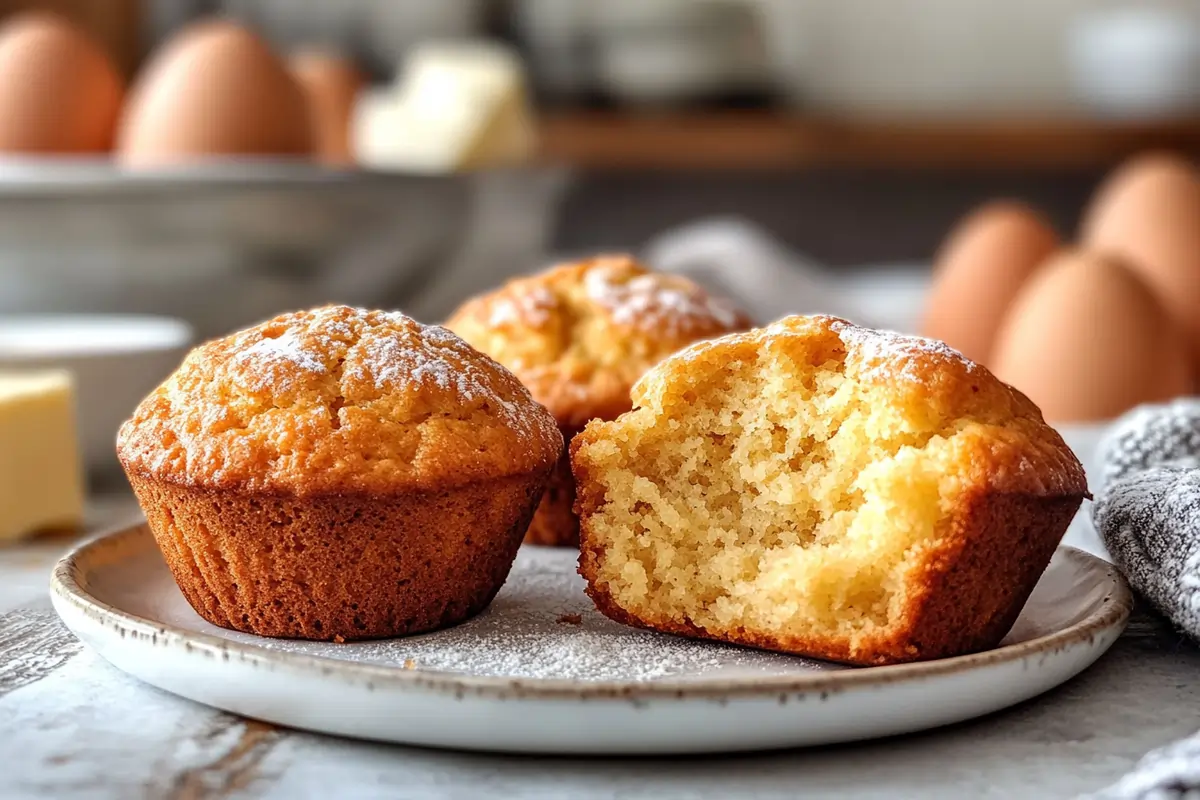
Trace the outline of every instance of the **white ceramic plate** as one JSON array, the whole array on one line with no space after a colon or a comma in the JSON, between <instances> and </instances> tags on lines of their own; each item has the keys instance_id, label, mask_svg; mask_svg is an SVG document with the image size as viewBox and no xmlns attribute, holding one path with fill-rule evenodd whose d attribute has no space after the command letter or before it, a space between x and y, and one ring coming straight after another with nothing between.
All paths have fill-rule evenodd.
<instances>
[{"instance_id":1,"label":"white ceramic plate","mask_svg":"<svg viewBox=\"0 0 1200 800\"><path fill-rule=\"evenodd\" d=\"M629 754L737 751L821 744L898 734L961 721L1013 705L1061 684L1093 663L1123 631L1133 600L1127 586L1109 564L1071 548L1060 549L1004 645L990 652L922 664L860 669L633 630L599 616L583 593L572 552L523 547L507 584L487 611L455 629L411 638L343 645L266 639L219 629L200 620L179 593L146 528L138 526L84 544L60 563L52 577L52 601L67 626L119 669L170 692L232 712L284 725L347 736L439 747L533 753Z\"/></svg>"}]
</instances>

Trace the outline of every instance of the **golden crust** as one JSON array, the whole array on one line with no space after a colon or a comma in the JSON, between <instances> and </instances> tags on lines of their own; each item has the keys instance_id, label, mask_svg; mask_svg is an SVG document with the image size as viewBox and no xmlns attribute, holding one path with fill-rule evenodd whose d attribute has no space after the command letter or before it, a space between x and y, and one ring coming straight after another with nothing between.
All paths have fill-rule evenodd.
<instances>
[{"instance_id":1,"label":"golden crust","mask_svg":"<svg viewBox=\"0 0 1200 800\"><path fill-rule=\"evenodd\" d=\"M598 257L553 268L543 273L510 281L494 292L469 300L448 319L445 326L513 371L564 428L577 428L594 418L611 419L630 408L629 389L648 369L687 344L749 327L749 319L686 278L651 271L627 255Z\"/></svg>"},{"instance_id":2,"label":"golden crust","mask_svg":"<svg viewBox=\"0 0 1200 800\"><path fill-rule=\"evenodd\" d=\"M581 573L588 583L587 591L602 612L620 622L682 635L707 638L855 664L885 664L939 658L995 647L1011 627L1088 491L1082 466L1032 402L981 367L940 343L866 330L831 317L791 317L771 326L694 346L669 359L647 374L632 392L637 409L613 422L593 422L571 442L570 452L577 489L576 511L580 518ZM931 538L932 545L919 552L905 574L904 608L877 637L853 642L846 638L698 625L685 614L653 613L623 606L602 574L606 556L606 537L591 525L609 500L604 470L588 451L598 444L610 449L618 432L651 428L681 419L716 375L789 362L816 366L844 358L845 376L886 388L901 417L931 423L953 437L951 479L957 488L950 508Z\"/></svg>"},{"instance_id":3,"label":"golden crust","mask_svg":"<svg viewBox=\"0 0 1200 800\"><path fill-rule=\"evenodd\" d=\"M423 325L401 314L334 306L282 315L250 329L200 346L187 357L179 369L141 403L119 432L118 451L127 472L185 486L284 494L295 497L336 493L392 494L410 490L439 490L483 480L548 471L561 454L562 438L553 420L511 373L443 328Z\"/></svg>"}]
</instances>

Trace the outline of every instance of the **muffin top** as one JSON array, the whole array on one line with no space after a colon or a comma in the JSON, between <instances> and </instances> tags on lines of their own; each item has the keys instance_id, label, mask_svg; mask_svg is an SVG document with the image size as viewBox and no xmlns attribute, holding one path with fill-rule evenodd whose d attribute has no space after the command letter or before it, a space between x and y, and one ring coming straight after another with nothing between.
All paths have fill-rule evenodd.
<instances>
[{"instance_id":1,"label":"muffin top","mask_svg":"<svg viewBox=\"0 0 1200 800\"><path fill-rule=\"evenodd\" d=\"M446 326L512 370L565 429L579 428L591 418L611 419L630 408L629 388L653 365L690 343L749 327L748 318L685 277L652 272L627 255L599 257L553 268L537 275L512 280L494 292L469 300L452 315Z\"/></svg>"},{"instance_id":2,"label":"muffin top","mask_svg":"<svg viewBox=\"0 0 1200 800\"><path fill-rule=\"evenodd\" d=\"M444 489L477 481L549 469L559 456L563 441L554 421L511 373L443 328L421 324L401 314L336 306L285 314L247 330L202 345L190 353L176 372L141 403L118 433L118 452L127 471L178 484L298 496L327 493L393 493L409 489Z\"/></svg>"},{"instance_id":3,"label":"muffin top","mask_svg":"<svg viewBox=\"0 0 1200 800\"><path fill-rule=\"evenodd\" d=\"M632 400L646 418L687 414L698 398L728 396L728 381L752 379L764 403L777 396L819 407L830 437L839 431L848 398L864 413L863 431L888 436L910 449L923 442L950 443L954 458L954 475L971 476L999 491L1026 493L1039 496L1084 493L1088 489L1081 464L1056 431L1045 422L1038 407L1023 394L940 341L865 328L832 316L791 316L761 328L693 345L649 371L632 390Z\"/></svg>"}]
</instances>

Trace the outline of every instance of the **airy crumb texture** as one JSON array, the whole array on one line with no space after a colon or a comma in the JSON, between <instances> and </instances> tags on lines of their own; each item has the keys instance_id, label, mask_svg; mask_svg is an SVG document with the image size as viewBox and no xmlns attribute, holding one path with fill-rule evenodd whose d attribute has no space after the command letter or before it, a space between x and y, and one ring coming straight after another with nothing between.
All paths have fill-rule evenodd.
<instances>
[{"instance_id":1,"label":"airy crumb texture","mask_svg":"<svg viewBox=\"0 0 1200 800\"><path fill-rule=\"evenodd\" d=\"M118 450L128 472L186 486L285 494L295 497L344 492L386 494L415 489L445 489L478 481L547 471L558 459L563 441L553 419L510 372L445 329L421 324L402 314L336 306L282 315L255 327L197 348L165 383L145 399L119 433Z\"/></svg>"},{"instance_id":2,"label":"airy crumb texture","mask_svg":"<svg viewBox=\"0 0 1200 800\"><path fill-rule=\"evenodd\" d=\"M697 345L661 363L633 389L634 410L613 422L592 422L572 443L572 457L581 521L581 571L600 610L621 621L676 633L713 638L851 663L880 664L942 657L992 647L1007 633L1087 491L1082 466L1029 400L941 343L863 329L830 317L792 317L762 329Z\"/></svg>"},{"instance_id":3,"label":"airy crumb texture","mask_svg":"<svg viewBox=\"0 0 1200 800\"><path fill-rule=\"evenodd\" d=\"M694 342L749 327L747 318L722 300L712 297L702 288L684 277L652 272L627 255L596 257L509 282L496 291L467 301L446 323L447 327L512 370L531 391L535 399L550 410L564 429L577 428L594 418L611 419L630 408L629 389L649 369L665 357Z\"/></svg>"}]
</instances>

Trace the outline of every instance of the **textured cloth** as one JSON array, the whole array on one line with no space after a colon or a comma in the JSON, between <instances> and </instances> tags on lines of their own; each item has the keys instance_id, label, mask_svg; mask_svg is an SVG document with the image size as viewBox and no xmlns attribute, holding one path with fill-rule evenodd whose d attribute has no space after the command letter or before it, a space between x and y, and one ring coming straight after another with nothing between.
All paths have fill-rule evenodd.
<instances>
[{"instance_id":1,"label":"textured cloth","mask_svg":"<svg viewBox=\"0 0 1200 800\"><path fill-rule=\"evenodd\" d=\"M1200 639L1200 467L1193 458L1191 467L1178 463L1134 473L1105 486L1093 506L1093 518L1115 562L1135 589L1158 610L1194 638Z\"/></svg>"},{"instance_id":2,"label":"textured cloth","mask_svg":"<svg viewBox=\"0 0 1200 800\"><path fill-rule=\"evenodd\" d=\"M1133 770L1112 786L1089 796L1093 800L1196 800L1200 800L1200 733L1150 752L1140 760Z\"/></svg>"},{"instance_id":3,"label":"textured cloth","mask_svg":"<svg viewBox=\"0 0 1200 800\"><path fill-rule=\"evenodd\" d=\"M1139 407L1116 422L1100 446L1102 485L1092 509L1093 521L1111 555L1136 591L1192 638L1200 641L1200 401L1189 397L1166 404ZM1200 800L1200 733L1147 754L1123 780L1092 796L1098 800L1159 800L1193 798Z\"/></svg>"},{"instance_id":4,"label":"textured cloth","mask_svg":"<svg viewBox=\"0 0 1200 800\"><path fill-rule=\"evenodd\" d=\"M1131 411L1114 423L1099 446L1102 468L1101 485L1106 486L1133 473L1177 461L1200 458L1200 398L1181 398L1165 404L1145 405Z\"/></svg>"}]
</instances>

